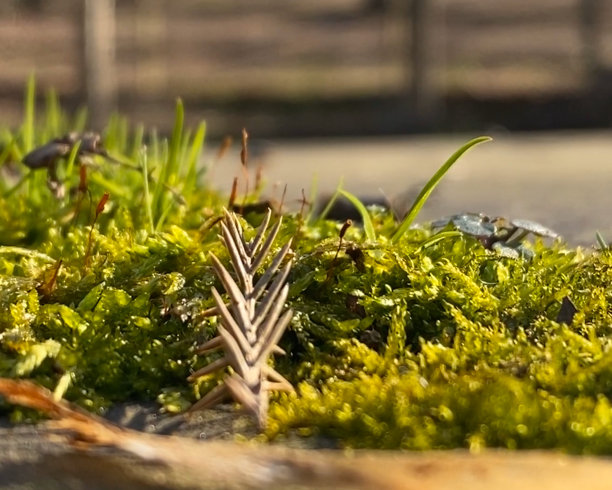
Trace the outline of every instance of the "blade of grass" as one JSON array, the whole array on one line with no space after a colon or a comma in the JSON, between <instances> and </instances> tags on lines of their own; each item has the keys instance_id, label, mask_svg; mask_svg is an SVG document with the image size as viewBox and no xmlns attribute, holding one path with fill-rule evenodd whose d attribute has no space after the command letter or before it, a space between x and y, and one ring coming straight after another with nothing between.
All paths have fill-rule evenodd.
<instances>
[{"instance_id":1,"label":"blade of grass","mask_svg":"<svg viewBox=\"0 0 612 490\"><path fill-rule=\"evenodd\" d=\"M132 138L132 148L130 154L132 160L136 161L140 156L140 152L142 151L144 134L144 124L138 124L134 130L134 134Z\"/></svg>"},{"instance_id":2,"label":"blade of grass","mask_svg":"<svg viewBox=\"0 0 612 490\"><path fill-rule=\"evenodd\" d=\"M160 145L159 138L157 130L153 128L150 134L150 149L151 153L150 154L153 161L157 164L159 163L160 155Z\"/></svg>"},{"instance_id":3,"label":"blade of grass","mask_svg":"<svg viewBox=\"0 0 612 490\"><path fill-rule=\"evenodd\" d=\"M181 99L178 97L176 104L175 122L170 142L170 149L168 159L168 176L169 181L165 182L169 185L176 184L175 180L178 174L183 131L184 117L184 107Z\"/></svg>"},{"instance_id":4,"label":"blade of grass","mask_svg":"<svg viewBox=\"0 0 612 490\"><path fill-rule=\"evenodd\" d=\"M329 200L322 212L321 212L317 218L317 220L324 220L332 208L338 198L341 194L342 189L343 185L343 178L341 178L335 191L331 198Z\"/></svg>"},{"instance_id":5,"label":"blade of grass","mask_svg":"<svg viewBox=\"0 0 612 490\"><path fill-rule=\"evenodd\" d=\"M170 212L173 207L173 201L170 200L166 205L167 206L163 209L161 214L157 222L155 229L157 231L161 231L162 227Z\"/></svg>"},{"instance_id":6,"label":"blade of grass","mask_svg":"<svg viewBox=\"0 0 612 490\"><path fill-rule=\"evenodd\" d=\"M45 113L46 120L45 125L45 140L50 139L59 135L61 131L62 112L57 93L53 88L46 92L45 102L46 106Z\"/></svg>"},{"instance_id":7,"label":"blade of grass","mask_svg":"<svg viewBox=\"0 0 612 490\"><path fill-rule=\"evenodd\" d=\"M110 117L109 121L104 131L104 144L107 149L114 151L118 151L120 147L119 144L119 132L120 116L114 112Z\"/></svg>"},{"instance_id":8,"label":"blade of grass","mask_svg":"<svg viewBox=\"0 0 612 490\"><path fill-rule=\"evenodd\" d=\"M35 129L35 108L36 86L34 72L29 77L27 81L24 104L24 122L22 128L22 151L24 155L31 151L34 147ZM34 174L31 179L27 179L27 193L34 202L40 202L40 187L36 184L40 184L40 178L37 178L37 174Z\"/></svg>"},{"instance_id":9,"label":"blade of grass","mask_svg":"<svg viewBox=\"0 0 612 490\"><path fill-rule=\"evenodd\" d=\"M4 145L0 154L0 167L10 161L10 158L13 153L13 148L16 144L14 136L7 130L6 133L2 134L2 138L1 139ZM9 179L0 179L0 194L4 194L7 190L10 183Z\"/></svg>"},{"instance_id":10,"label":"blade of grass","mask_svg":"<svg viewBox=\"0 0 612 490\"><path fill-rule=\"evenodd\" d=\"M122 154L126 154L128 145L129 135L129 126L127 118L121 116L118 121L118 136L117 134L118 144L117 151Z\"/></svg>"},{"instance_id":11,"label":"blade of grass","mask_svg":"<svg viewBox=\"0 0 612 490\"><path fill-rule=\"evenodd\" d=\"M176 170L176 176L179 180L186 175L187 160L188 154L190 150L190 144L192 136L192 132L190 128L185 128L181 139L180 146L177 159L178 162Z\"/></svg>"},{"instance_id":12,"label":"blade of grass","mask_svg":"<svg viewBox=\"0 0 612 490\"><path fill-rule=\"evenodd\" d=\"M162 155L162 162L158 179L158 183L154 189L153 198L153 202L156 216L161 216L167 205L167 200L164 193L165 189L164 184L172 187L175 183L177 174L182 135L183 131L184 111L183 105L180 97L176 102L175 123L169 145L168 151Z\"/></svg>"},{"instance_id":13,"label":"blade of grass","mask_svg":"<svg viewBox=\"0 0 612 490\"><path fill-rule=\"evenodd\" d=\"M28 79L26 88L24 104L24 122L22 131L23 139L23 153L25 154L29 152L34 148L35 116L35 108L36 86L34 73L32 73Z\"/></svg>"},{"instance_id":14,"label":"blade of grass","mask_svg":"<svg viewBox=\"0 0 612 490\"><path fill-rule=\"evenodd\" d=\"M70 197L70 180L73 172L74 166L78 153L79 149L81 145L80 139L72 148L67 160L66 167L65 175L65 179L66 195L69 200Z\"/></svg>"},{"instance_id":15,"label":"blade of grass","mask_svg":"<svg viewBox=\"0 0 612 490\"><path fill-rule=\"evenodd\" d=\"M38 172L34 171L29 173L30 177L27 182L28 188L28 197L31 203L35 205L40 205L51 196L47 188L47 176L45 172Z\"/></svg>"},{"instance_id":16,"label":"blade of grass","mask_svg":"<svg viewBox=\"0 0 612 490\"><path fill-rule=\"evenodd\" d=\"M161 143L156 129L152 129L150 137L150 159L148 163L150 167L149 174L150 177L164 165L159 163L162 161L162 154ZM158 214L159 201L163 187L158 176L154 182L154 186L151 200L151 204L154 220Z\"/></svg>"},{"instance_id":17,"label":"blade of grass","mask_svg":"<svg viewBox=\"0 0 612 490\"><path fill-rule=\"evenodd\" d=\"M69 178L72 174L75 162L76 162L77 155L81 145L81 141L79 139L74 146L72 148L67 161L66 168L66 177Z\"/></svg>"},{"instance_id":18,"label":"blade of grass","mask_svg":"<svg viewBox=\"0 0 612 490\"><path fill-rule=\"evenodd\" d=\"M140 153L140 159L143 177L145 208L146 210L150 233L154 233L155 229L151 205L151 198L149 190L149 185L148 166L146 148L143 148Z\"/></svg>"},{"instance_id":19,"label":"blade of grass","mask_svg":"<svg viewBox=\"0 0 612 490\"><path fill-rule=\"evenodd\" d=\"M195 189L197 182L197 165L200 159L205 140L206 130L206 123L202 120L193 138L189 153L187 160L187 168L188 168L183 189L183 193L186 198Z\"/></svg>"},{"instance_id":20,"label":"blade of grass","mask_svg":"<svg viewBox=\"0 0 612 490\"><path fill-rule=\"evenodd\" d=\"M88 116L88 112L86 108L80 108L77 113L74 119L72 126L73 130L77 132L83 132L87 126Z\"/></svg>"},{"instance_id":21,"label":"blade of grass","mask_svg":"<svg viewBox=\"0 0 612 490\"><path fill-rule=\"evenodd\" d=\"M450 238L463 236L461 232L452 230L450 231L443 231L436 234L422 242L419 246L415 251L417 253L421 252L422 250L431 246L443 240Z\"/></svg>"},{"instance_id":22,"label":"blade of grass","mask_svg":"<svg viewBox=\"0 0 612 490\"><path fill-rule=\"evenodd\" d=\"M366 208L363 204L356 196L349 192L345 190L340 189L339 193L353 204L360 214L363 224L364 231L368 240L371 241L376 241L376 234L370 217L368 212Z\"/></svg>"},{"instance_id":23,"label":"blade of grass","mask_svg":"<svg viewBox=\"0 0 612 490\"><path fill-rule=\"evenodd\" d=\"M443 164L422 189L409 211L392 237L390 242L394 243L398 241L401 237L409 228L432 192L447 172L452 166L463 154L476 145L493 140L487 136L483 136L471 140L466 143L450 156L448 160Z\"/></svg>"},{"instance_id":24,"label":"blade of grass","mask_svg":"<svg viewBox=\"0 0 612 490\"><path fill-rule=\"evenodd\" d=\"M133 194L131 189L119 183L112 179L108 179L98 172L91 172L88 177L90 183L95 184L100 187L108 189L111 193L119 198L124 199L133 199Z\"/></svg>"},{"instance_id":25,"label":"blade of grass","mask_svg":"<svg viewBox=\"0 0 612 490\"><path fill-rule=\"evenodd\" d=\"M31 180L35 172L30 171L24 174L19 181L12 187L5 191L2 196L4 198L8 198L12 195Z\"/></svg>"}]
</instances>

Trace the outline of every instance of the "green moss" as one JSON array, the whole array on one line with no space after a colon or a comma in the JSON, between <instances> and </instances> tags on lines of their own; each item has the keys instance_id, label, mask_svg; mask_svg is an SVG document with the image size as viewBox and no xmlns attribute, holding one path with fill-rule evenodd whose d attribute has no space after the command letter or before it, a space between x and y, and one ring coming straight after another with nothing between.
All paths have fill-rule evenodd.
<instances>
[{"instance_id":1,"label":"green moss","mask_svg":"<svg viewBox=\"0 0 612 490\"><path fill-rule=\"evenodd\" d=\"M496 446L512 448L559 448L575 452L609 453L612 386L610 320L610 255L606 252L585 257L578 251L569 252L557 245L549 249L537 243L535 259L530 262L501 258L462 238L415 255L406 241L391 249L379 248L366 252L365 270L358 274L349 260L344 260L332 283L320 282L311 292L307 288L293 306L300 312L295 320L306 333L299 338L309 341L295 381L300 382L297 394L281 397L272 409L271 438L294 427L300 433L319 433L339 438L346 446L419 449ZM323 298L340 305L342 294L357 291L363 317L348 336L340 327L352 315L311 315ZM366 319L386 340L371 349L359 341L359 327ZM564 296L570 296L579 309L570 326L554 321Z\"/></svg>"},{"instance_id":2,"label":"green moss","mask_svg":"<svg viewBox=\"0 0 612 490\"><path fill-rule=\"evenodd\" d=\"M580 453L612 453L612 307L612 254L605 250L588 254L561 244L530 243L533 259L506 258L457 231L434 232L427 226L407 229L400 234L392 215L379 208L370 208L367 235L357 226L350 227L340 245L338 235L342 224L312 216L286 215L278 243L294 238L295 264L291 272L289 302L296 315L280 344L289 354L276 360L276 368L298 387L295 394L278 396L271 405L269 438L292 432L332 436L346 446L420 449L466 447L557 448ZM211 360L196 357L194 346L213 337L217 319L200 315L213 304L209 289L218 284L208 260L210 251L225 261L229 260L212 224L226 200L207 188L205 174L193 166L203 145L203 124L193 138L182 132L182 106L178 108L174 132L169 142L139 130L130 137L124 121L115 118L105 133L105 143L112 155L135 166L143 157L139 141L149 140L146 173L101 162L88 170L88 193L78 193L79 171L59 168L72 193L58 200L46 188L44 170L31 171L10 159L21 158L27 149L72 126L62 114L47 114L40 125L31 119L32 105L28 105L28 122L19 133L0 132L4 144L0 202L0 376L27 377L98 413L114 402L156 399L170 411L181 411L217 383L213 376L190 386L186 376ZM567 325L557 321L563 299L568 297L578 310ZM92 230L93 210L105 191L112 196ZM250 213L245 219L255 227L262 217ZM92 255L85 260L90 238ZM247 236L254 230L245 222Z\"/></svg>"}]
</instances>

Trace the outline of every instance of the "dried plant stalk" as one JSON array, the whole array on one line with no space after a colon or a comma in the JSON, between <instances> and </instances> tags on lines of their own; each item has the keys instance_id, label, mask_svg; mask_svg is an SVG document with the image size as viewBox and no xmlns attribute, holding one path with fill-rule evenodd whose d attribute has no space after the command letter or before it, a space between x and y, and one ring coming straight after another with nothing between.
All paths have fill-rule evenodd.
<instances>
[{"instance_id":1,"label":"dried plant stalk","mask_svg":"<svg viewBox=\"0 0 612 490\"><path fill-rule=\"evenodd\" d=\"M269 253L280 228L282 217L265 237L271 217L271 210L268 211L254 238L247 242L244 238L242 228L236 214L225 211L221 226L221 239L228 250L237 282L215 256L211 254L212 264L230 299L229 304L225 304L217 290L213 286L212 291L220 321L218 328L219 335L198 348L199 354L223 348L224 356L192 374L188 379L192 381L199 377L230 366L233 371L224 381L191 407L190 411L204 409L222 401L229 394L254 415L260 428L265 427L268 408L268 392L272 390L293 391L292 385L266 362L272 353L285 353L277 345L292 316L292 310L283 311L288 292L287 278L291 267L291 259L281 269L281 264L290 251L291 240L285 244L273 259L271 264L255 282L255 273Z\"/></svg>"}]
</instances>

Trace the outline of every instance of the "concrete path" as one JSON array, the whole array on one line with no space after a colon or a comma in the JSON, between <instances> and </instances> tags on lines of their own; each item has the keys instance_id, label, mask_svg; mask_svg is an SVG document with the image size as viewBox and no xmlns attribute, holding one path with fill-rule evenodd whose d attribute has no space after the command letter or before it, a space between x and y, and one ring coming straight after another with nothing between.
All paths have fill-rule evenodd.
<instances>
[{"instance_id":1,"label":"concrete path","mask_svg":"<svg viewBox=\"0 0 612 490\"><path fill-rule=\"evenodd\" d=\"M492 134L495 140L472 149L454 166L434 193L417 221L422 221L462 211L475 211L497 216L534 219L558 231L572 244L590 245L594 243L596 229L612 241L612 131L515 134ZM268 196L280 198L284 184L288 186L287 203L300 198L302 187L308 195L314 176L318 179L319 196L331 194L343 176L344 188L364 198L390 197L399 205L409 206L421 187L445 160L462 144L475 135L415 136L401 138L389 138L338 140L309 140L253 143L251 147L251 169L259 162L263 163ZM234 150L216 165L211 177L216 186L229 192L234 175L240 175L238 151Z\"/></svg>"}]
</instances>

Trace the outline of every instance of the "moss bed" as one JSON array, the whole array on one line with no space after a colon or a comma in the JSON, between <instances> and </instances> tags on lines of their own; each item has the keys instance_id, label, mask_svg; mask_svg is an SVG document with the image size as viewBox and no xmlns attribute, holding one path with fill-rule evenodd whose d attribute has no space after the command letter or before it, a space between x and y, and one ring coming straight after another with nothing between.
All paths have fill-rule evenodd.
<instances>
[{"instance_id":1,"label":"moss bed","mask_svg":"<svg viewBox=\"0 0 612 490\"><path fill-rule=\"evenodd\" d=\"M392 241L399 225L390 212L373 206L367 210L371 227L350 226L341 240L341 225L306 209L286 214L277 244L294 237L295 264L290 275L289 305L296 313L280 344L288 356L277 358L275 368L295 385L296 393L274 395L266 436L278 439L289 433L327 436L348 447L427 449L467 447L555 448L578 453L612 454L612 255L606 248L590 251L570 248L561 241L527 243L534 257L509 258L484 247L480 240L463 233L434 230L428 225L412 227ZM100 159L84 173L71 157L60 161L57 173L66 185L65 197L55 198L47 187L45 170L31 170L19 162L28 151L71 129L82 130L84 119L65 117L51 96L43 115L35 118L33 86L30 82L23 127L1 132L0 197L0 376L30 378L67 399L100 414L117 402L158 400L165 411L181 412L218 383L221 375L210 375L191 385L185 378L217 356L197 357L195 347L215 335L216 318L201 313L214 305L209 288L220 287L208 259L211 251L227 263L229 256L218 239L215 221L229 201L206 185L206 168L198 167L204 139L205 125L192 132L183 128L182 105L178 105L174 131L168 141L140 128L129 130L121 118L112 119L102 136L109 153L131 166L117 166ZM31 418L33 413L4 405L0 409L17 421ZM244 212L246 230L252 230L263 217L259 212ZM236 200L250 204L260 201L260 188ZM95 209L106 191L110 198L97 217ZM559 311L568 301L576 307L570 316Z\"/></svg>"}]
</instances>

